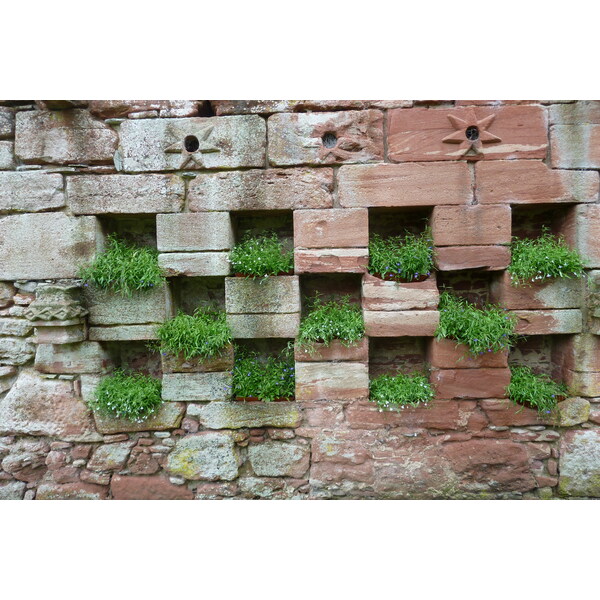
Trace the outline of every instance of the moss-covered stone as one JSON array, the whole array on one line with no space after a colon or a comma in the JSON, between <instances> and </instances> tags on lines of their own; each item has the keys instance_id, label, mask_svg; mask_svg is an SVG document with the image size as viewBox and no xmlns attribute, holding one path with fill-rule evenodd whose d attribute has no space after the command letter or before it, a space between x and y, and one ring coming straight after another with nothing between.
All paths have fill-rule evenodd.
<instances>
[{"instance_id":1,"label":"moss-covered stone","mask_svg":"<svg viewBox=\"0 0 600 600\"><path fill-rule=\"evenodd\" d=\"M583 398L575 397L573 398L569 398L559 403L556 410L560 426L573 426L587 421L590 413L590 405L589 401Z\"/></svg>"}]
</instances>

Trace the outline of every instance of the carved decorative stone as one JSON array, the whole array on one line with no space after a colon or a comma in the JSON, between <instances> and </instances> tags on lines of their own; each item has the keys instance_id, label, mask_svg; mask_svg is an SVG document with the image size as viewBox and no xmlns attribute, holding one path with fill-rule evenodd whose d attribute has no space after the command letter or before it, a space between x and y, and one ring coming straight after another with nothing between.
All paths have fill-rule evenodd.
<instances>
[{"instance_id":1,"label":"carved decorative stone","mask_svg":"<svg viewBox=\"0 0 600 600\"><path fill-rule=\"evenodd\" d=\"M458 148L466 158L480 158L482 154L482 144L502 142L501 138L487 131L497 115L493 114L489 115L479 120L471 108L464 118L460 118L453 114L448 114L448 119L454 128L455 132L444 137L442 141L448 143L459 144Z\"/></svg>"}]
</instances>

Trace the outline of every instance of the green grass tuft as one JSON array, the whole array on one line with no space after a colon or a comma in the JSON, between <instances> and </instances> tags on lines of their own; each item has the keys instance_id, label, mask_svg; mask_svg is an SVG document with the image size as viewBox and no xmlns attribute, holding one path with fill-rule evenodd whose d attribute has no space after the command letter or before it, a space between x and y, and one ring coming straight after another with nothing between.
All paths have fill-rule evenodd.
<instances>
[{"instance_id":1,"label":"green grass tuft","mask_svg":"<svg viewBox=\"0 0 600 600\"><path fill-rule=\"evenodd\" d=\"M280 241L275 233L266 233L256 236L246 235L241 243L236 245L231 251L229 259L234 273L239 273L249 276L261 277L271 275L276 275L293 271L294 267L293 251L285 251Z\"/></svg>"},{"instance_id":2,"label":"green grass tuft","mask_svg":"<svg viewBox=\"0 0 600 600\"><path fill-rule=\"evenodd\" d=\"M568 392L566 385L555 382L545 374L537 375L528 367L521 366L510 366L511 374L511 380L507 389L507 393L510 399L515 403L531 407L537 409L540 415L548 414L552 412L556 406L558 401L558 396L566 396Z\"/></svg>"},{"instance_id":3,"label":"green grass tuft","mask_svg":"<svg viewBox=\"0 0 600 600\"><path fill-rule=\"evenodd\" d=\"M434 391L426 375L421 373L416 373L409 375L399 373L394 376L386 375L382 375L375 378L370 382L370 399L376 402L381 410L395 410L409 406L419 406L421 403L426 404L434 398Z\"/></svg>"},{"instance_id":4,"label":"green grass tuft","mask_svg":"<svg viewBox=\"0 0 600 600\"><path fill-rule=\"evenodd\" d=\"M89 402L89 407L100 413L113 417L122 418L136 422L142 422L159 408L162 403L161 392L161 380L138 373L130 373L118 370L111 375L102 379L95 391L95 395Z\"/></svg>"},{"instance_id":5,"label":"green grass tuft","mask_svg":"<svg viewBox=\"0 0 600 600\"><path fill-rule=\"evenodd\" d=\"M518 337L514 332L517 320L515 315L498 306L490 304L483 308L478 308L463 299L445 291L440 296L439 308L440 312L440 321L435 334L438 339L445 338L452 339L468 346L472 355L479 355L488 352L497 352L511 347Z\"/></svg>"},{"instance_id":6,"label":"green grass tuft","mask_svg":"<svg viewBox=\"0 0 600 600\"><path fill-rule=\"evenodd\" d=\"M235 352L235 360L233 372L233 392L234 396L247 397L255 396L266 402L272 401L278 398L293 398L295 394L295 366L293 354L290 349L286 349L277 357L270 357L263 359L255 352L236 347Z\"/></svg>"},{"instance_id":7,"label":"green grass tuft","mask_svg":"<svg viewBox=\"0 0 600 600\"><path fill-rule=\"evenodd\" d=\"M315 343L323 343L327 346L335 339L339 340L345 347L361 340L365 334L364 320L360 305L351 304L348 297L344 297L339 300L331 300L325 303L317 296L313 301L310 311L301 322L297 339L299 346L311 347Z\"/></svg>"},{"instance_id":8,"label":"green grass tuft","mask_svg":"<svg viewBox=\"0 0 600 600\"><path fill-rule=\"evenodd\" d=\"M386 279L393 279L410 281L425 275L429 276L433 269L433 242L430 227L418 236L407 231L404 236L398 236L384 238L376 234L372 236L369 245L369 273L381 275Z\"/></svg>"},{"instance_id":9,"label":"green grass tuft","mask_svg":"<svg viewBox=\"0 0 600 600\"><path fill-rule=\"evenodd\" d=\"M541 237L534 239L521 239L513 238L511 246L511 263L508 268L513 285L522 285L527 282L533 282L553 278L575 278L584 276L584 267L582 258L578 252L569 248L562 236L553 236L545 226Z\"/></svg>"},{"instance_id":10,"label":"green grass tuft","mask_svg":"<svg viewBox=\"0 0 600 600\"><path fill-rule=\"evenodd\" d=\"M219 355L222 351L232 340L231 332L226 320L226 315L224 311L198 308L193 316L180 312L173 318L162 324L157 331L159 350L163 353L169 353L176 356L182 352L186 360L196 357L210 358Z\"/></svg>"},{"instance_id":11,"label":"green grass tuft","mask_svg":"<svg viewBox=\"0 0 600 600\"><path fill-rule=\"evenodd\" d=\"M118 294L129 297L134 291L148 289L161 285L164 281L164 276L158 264L158 251L148 247L140 247L124 242L113 235L108 238L106 250L95 259L91 266L80 268L80 277L86 281L100 288L108 289Z\"/></svg>"}]
</instances>

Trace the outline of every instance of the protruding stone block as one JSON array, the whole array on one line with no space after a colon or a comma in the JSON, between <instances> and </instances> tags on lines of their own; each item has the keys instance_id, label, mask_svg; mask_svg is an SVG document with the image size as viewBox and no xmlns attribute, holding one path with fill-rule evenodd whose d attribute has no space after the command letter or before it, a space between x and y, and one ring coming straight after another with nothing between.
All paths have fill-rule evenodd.
<instances>
[{"instance_id":1,"label":"protruding stone block","mask_svg":"<svg viewBox=\"0 0 600 600\"><path fill-rule=\"evenodd\" d=\"M510 383L510 370L506 368L488 368L466 369L432 369L431 374L431 382L435 389L437 399L472 398L484 398L489 397L502 398L506 396L506 388Z\"/></svg>"},{"instance_id":2,"label":"protruding stone block","mask_svg":"<svg viewBox=\"0 0 600 600\"><path fill-rule=\"evenodd\" d=\"M567 386L570 393L579 396L595 398L600 397L600 372L595 372L575 370L563 367L561 371L562 380Z\"/></svg>"},{"instance_id":3,"label":"protruding stone block","mask_svg":"<svg viewBox=\"0 0 600 600\"><path fill-rule=\"evenodd\" d=\"M71 278L77 277L81 265L92 261L101 237L96 217L70 217L62 213L48 213L46 214L30 214L6 216L0 219L0 254L3 258L0 268L0 280L28 279L33 280Z\"/></svg>"},{"instance_id":4,"label":"protruding stone block","mask_svg":"<svg viewBox=\"0 0 600 600\"><path fill-rule=\"evenodd\" d=\"M120 170L128 172L211 169L249 167L263 167L265 159L266 129L265 121L261 117L254 115L205 118L127 120L120 125L120 146L119 150Z\"/></svg>"},{"instance_id":5,"label":"protruding stone block","mask_svg":"<svg viewBox=\"0 0 600 600\"><path fill-rule=\"evenodd\" d=\"M538 411L515 403L507 399L497 399L484 399L480 401L481 408L489 420L489 424L493 426L508 427L516 426L539 425L544 424L549 425L553 424L553 417L550 415L540 415Z\"/></svg>"},{"instance_id":6,"label":"protruding stone block","mask_svg":"<svg viewBox=\"0 0 600 600\"><path fill-rule=\"evenodd\" d=\"M342 166L338 173L338 195L341 207L395 207L469 204L473 196L471 177L467 163L448 164L408 163L406 164L387 164Z\"/></svg>"},{"instance_id":7,"label":"protruding stone block","mask_svg":"<svg viewBox=\"0 0 600 600\"><path fill-rule=\"evenodd\" d=\"M157 332L158 323L151 325L123 325L92 327L89 328L89 340L99 342L122 341L149 340L157 339Z\"/></svg>"},{"instance_id":8,"label":"protruding stone block","mask_svg":"<svg viewBox=\"0 0 600 600\"><path fill-rule=\"evenodd\" d=\"M470 352L468 346L459 343L454 340L448 339L438 339L432 338L428 343L427 361L432 367L440 369L497 368L507 368L508 350L497 352L492 352L474 356Z\"/></svg>"},{"instance_id":9,"label":"protruding stone block","mask_svg":"<svg viewBox=\"0 0 600 600\"><path fill-rule=\"evenodd\" d=\"M436 309L439 302L439 292L437 287L435 274L433 274L422 282L408 283L402 283L391 281L387 281L369 274L364 275L362 281L362 307L368 311L396 311Z\"/></svg>"},{"instance_id":10,"label":"protruding stone block","mask_svg":"<svg viewBox=\"0 0 600 600\"><path fill-rule=\"evenodd\" d=\"M112 163L114 153L117 148L118 135L110 126L99 120L93 118L87 110L76 109L60 111L21 111L16 114L15 152L19 159L27 163L80 164Z\"/></svg>"},{"instance_id":11,"label":"protruding stone block","mask_svg":"<svg viewBox=\"0 0 600 600\"><path fill-rule=\"evenodd\" d=\"M434 206L432 216L432 231L435 246L471 246L494 245L509 245L511 240L511 210L509 205L473 205L471 206Z\"/></svg>"},{"instance_id":12,"label":"protruding stone block","mask_svg":"<svg viewBox=\"0 0 600 600\"><path fill-rule=\"evenodd\" d=\"M294 244L296 248L366 248L368 244L368 211L364 209L324 209L320 210L294 210Z\"/></svg>"},{"instance_id":13,"label":"protruding stone block","mask_svg":"<svg viewBox=\"0 0 600 600\"><path fill-rule=\"evenodd\" d=\"M211 174L200 174L189 183L188 192L190 211L207 211L276 210L331 208L333 204L332 194L333 186L333 170L329 168L316 169L301 168L297 169L277 169L222 172Z\"/></svg>"},{"instance_id":14,"label":"protruding stone block","mask_svg":"<svg viewBox=\"0 0 600 600\"><path fill-rule=\"evenodd\" d=\"M343 345L339 340L335 339L327 346L322 343L318 343L308 346L301 346L296 344L294 352L296 361L301 362L352 361L368 362L369 358L369 342L366 336L359 341L347 346Z\"/></svg>"},{"instance_id":15,"label":"protruding stone block","mask_svg":"<svg viewBox=\"0 0 600 600\"><path fill-rule=\"evenodd\" d=\"M175 356L166 352L161 353L161 358L163 373L204 373L226 371L232 371L234 363L234 349L233 344L229 344L218 354L211 358L206 358L198 356L186 359L183 353Z\"/></svg>"},{"instance_id":16,"label":"protruding stone block","mask_svg":"<svg viewBox=\"0 0 600 600\"><path fill-rule=\"evenodd\" d=\"M435 310L405 310L401 311L363 310L366 334L368 337L390 337L413 336L433 336L439 323L439 312Z\"/></svg>"},{"instance_id":17,"label":"protruding stone block","mask_svg":"<svg viewBox=\"0 0 600 600\"><path fill-rule=\"evenodd\" d=\"M238 314L227 314L227 322L231 329L234 338L295 338L298 334L300 323L300 312L293 313Z\"/></svg>"},{"instance_id":18,"label":"protruding stone block","mask_svg":"<svg viewBox=\"0 0 600 600\"><path fill-rule=\"evenodd\" d=\"M365 273L368 266L369 257L367 248L347 248L315 249L308 249L296 248L294 252L295 273Z\"/></svg>"},{"instance_id":19,"label":"protruding stone block","mask_svg":"<svg viewBox=\"0 0 600 600\"><path fill-rule=\"evenodd\" d=\"M42 373L73 374L88 373L104 373L111 369L113 365L110 354L97 342L83 342L75 344L56 345L46 344L39 344L36 351L35 368Z\"/></svg>"},{"instance_id":20,"label":"protruding stone block","mask_svg":"<svg viewBox=\"0 0 600 600\"><path fill-rule=\"evenodd\" d=\"M208 404L199 405L189 404L187 414L198 418L201 425L209 429L230 429L270 427L293 428L300 426L302 418L298 405L294 402L212 402Z\"/></svg>"},{"instance_id":21,"label":"protruding stone block","mask_svg":"<svg viewBox=\"0 0 600 600\"><path fill-rule=\"evenodd\" d=\"M551 163L553 168L578 169L600 169L600 124L578 123L565 125L555 125L550 128L551 150Z\"/></svg>"},{"instance_id":22,"label":"protruding stone block","mask_svg":"<svg viewBox=\"0 0 600 600\"><path fill-rule=\"evenodd\" d=\"M510 248L507 246L489 245L487 246L454 246L436 247L434 257L434 261L437 269L441 271L453 271L471 269L490 271L504 270L509 266L511 258Z\"/></svg>"},{"instance_id":23,"label":"protruding stone block","mask_svg":"<svg viewBox=\"0 0 600 600\"><path fill-rule=\"evenodd\" d=\"M225 278L225 297L227 313L235 314L258 313L294 313L300 311L300 293L298 276L270 276L266 278L234 277Z\"/></svg>"},{"instance_id":24,"label":"protruding stone block","mask_svg":"<svg viewBox=\"0 0 600 600\"><path fill-rule=\"evenodd\" d=\"M74 214L139 214L172 213L183 209L184 183L180 177L173 175L156 174L136 175L108 174L104 175L79 175L67 177L67 193L70 207Z\"/></svg>"},{"instance_id":25,"label":"protruding stone block","mask_svg":"<svg viewBox=\"0 0 600 600\"><path fill-rule=\"evenodd\" d=\"M330 164L382 161L384 157L383 138L383 113L375 110L325 113L286 113L272 115L268 120L269 152L269 163L273 165Z\"/></svg>"},{"instance_id":26,"label":"protruding stone block","mask_svg":"<svg viewBox=\"0 0 600 600\"><path fill-rule=\"evenodd\" d=\"M234 238L230 216L229 212L212 212L208 213L181 214L171 215L157 215L157 246L159 251L167 252L222 251L232 249Z\"/></svg>"},{"instance_id":27,"label":"protruding stone block","mask_svg":"<svg viewBox=\"0 0 600 600\"><path fill-rule=\"evenodd\" d=\"M365 398L369 396L369 383L368 364L361 362L346 362L342 363L330 362L296 362L295 374L296 380L296 401L311 401L319 399L335 400Z\"/></svg>"},{"instance_id":28,"label":"protruding stone block","mask_svg":"<svg viewBox=\"0 0 600 600\"><path fill-rule=\"evenodd\" d=\"M572 210L568 212L562 226L562 231L569 246L575 249L581 253L584 263L587 268L596 268L600 267L600 244L597 243L600 238L600 204L594 204L574 206Z\"/></svg>"},{"instance_id":29,"label":"protruding stone block","mask_svg":"<svg viewBox=\"0 0 600 600\"><path fill-rule=\"evenodd\" d=\"M158 261L159 265L165 272L167 277L184 276L194 277L217 276L226 276L230 274L229 252L224 251L222 252L172 252L159 254Z\"/></svg>"},{"instance_id":30,"label":"protruding stone block","mask_svg":"<svg viewBox=\"0 0 600 600\"><path fill-rule=\"evenodd\" d=\"M142 422L136 422L121 418L117 418L104 415L98 413L94 413L94 418L97 430L103 434L110 434L131 432L152 431L161 431L179 428L185 412L185 403L165 402L157 411Z\"/></svg>"},{"instance_id":31,"label":"protruding stone block","mask_svg":"<svg viewBox=\"0 0 600 600\"><path fill-rule=\"evenodd\" d=\"M204 402L220 400L226 400L231 397L232 377L231 372L209 372L205 373L164 373L162 381L162 397L164 401L189 402Z\"/></svg>"},{"instance_id":32,"label":"protruding stone block","mask_svg":"<svg viewBox=\"0 0 600 600\"><path fill-rule=\"evenodd\" d=\"M514 312L518 319L515 331L519 334L526 335L542 335L561 334L580 333L582 330L582 315L581 310L575 309L569 309L565 310L515 310Z\"/></svg>"}]
</instances>

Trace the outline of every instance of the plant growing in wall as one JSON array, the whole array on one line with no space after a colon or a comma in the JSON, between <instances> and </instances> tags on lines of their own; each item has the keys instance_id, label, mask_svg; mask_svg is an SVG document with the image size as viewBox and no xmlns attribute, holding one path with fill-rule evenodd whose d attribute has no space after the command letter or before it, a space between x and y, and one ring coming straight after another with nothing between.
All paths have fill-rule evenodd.
<instances>
[{"instance_id":1,"label":"plant growing in wall","mask_svg":"<svg viewBox=\"0 0 600 600\"><path fill-rule=\"evenodd\" d=\"M479 308L445 290L441 295L439 304L440 320L434 336L439 339L446 338L454 340L467 346L473 355L478 355L488 352L496 352L504 350L512 346L518 337L514 330L517 322L517 317L513 314L498 306L491 304Z\"/></svg>"},{"instance_id":2,"label":"plant growing in wall","mask_svg":"<svg viewBox=\"0 0 600 600\"><path fill-rule=\"evenodd\" d=\"M294 264L293 251L286 251L275 233L265 233L258 235L247 234L242 241L231 250L229 259L234 273L239 276L254 277L265 277L271 275L284 275L293 274Z\"/></svg>"},{"instance_id":3,"label":"plant growing in wall","mask_svg":"<svg viewBox=\"0 0 600 600\"><path fill-rule=\"evenodd\" d=\"M322 344L327 347L336 339L343 345L347 347L361 340L365 334L365 326L361 307L355 304L351 304L349 299L346 295L339 300L331 300L324 303L318 295L312 302L309 312L301 321L297 341L299 346L311 348L318 344Z\"/></svg>"},{"instance_id":4,"label":"plant growing in wall","mask_svg":"<svg viewBox=\"0 0 600 600\"><path fill-rule=\"evenodd\" d=\"M235 347L235 361L233 371L233 395L238 400L259 400L267 402L282 400L292 400L295 393L295 374L293 353L288 347L277 357L270 356L266 358L260 357L258 353L243 348Z\"/></svg>"},{"instance_id":5,"label":"plant growing in wall","mask_svg":"<svg viewBox=\"0 0 600 600\"><path fill-rule=\"evenodd\" d=\"M368 269L369 273L386 280L409 283L423 280L430 276L433 269L433 242L430 228L427 228L424 232L418 235L406 232L404 236L393 236L385 238L377 234L373 235L369 243L369 264Z\"/></svg>"},{"instance_id":6,"label":"plant growing in wall","mask_svg":"<svg viewBox=\"0 0 600 600\"><path fill-rule=\"evenodd\" d=\"M156 249L130 244L112 235L108 237L105 251L96 257L91 266L80 268L80 277L86 281L100 288L109 290L123 296L131 296L134 291L150 289L163 283L165 278L158 264L158 253Z\"/></svg>"},{"instance_id":7,"label":"plant growing in wall","mask_svg":"<svg viewBox=\"0 0 600 600\"><path fill-rule=\"evenodd\" d=\"M568 247L562 236L555 236L544 226L541 237L534 239L523 239L513 238L511 246L511 263L508 268L511 278L511 283L516 286L553 278L576 278L584 276L584 267L582 259L578 252Z\"/></svg>"},{"instance_id":8,"label":"plant growing in wall","mask_svg":"<svg viewBox=\"0 0 600 600\"><path fill-rule=\"evenodd\" d=\"M89 405L93 410L111 417L121 418L136 422L142 422L158 410L162 403L161 394L161 380L138 373L132 373L117 369L113 374L102 379L95 391L93 398L89 401Z\"/></svg>"},{"instance_id":9,"label":"plant growing in wall","mask_svg":"<svg viewBox=\"0 0 600 600\"><path fill-rule=\"evenodd\" d=\"M426 375L421 373L405 374L399 373L395 376L389 375L381 375L371 380L369 388L370 392L370 399L378 404L380 411L387 410L395 410L402 409L408 406L419 406L421 403L426 404L434 398L434 391Z\"/></svg>"},{"instance_id":10,"label":"plant growing in wall","mask_svg":"<svg viewBox=\"0 0 600 600\"><path fill-rule=\"evenodd\" d=\"M540 415L548 414L552 412L556 406L559 400L564 399L568 392L567 388L564 384L555 382L551 378L544 374L535 374L529 367L521 366L511 366L511 380L507 390L507 394L514 403L537 409Z\"/></svg>"}]
</instances>

